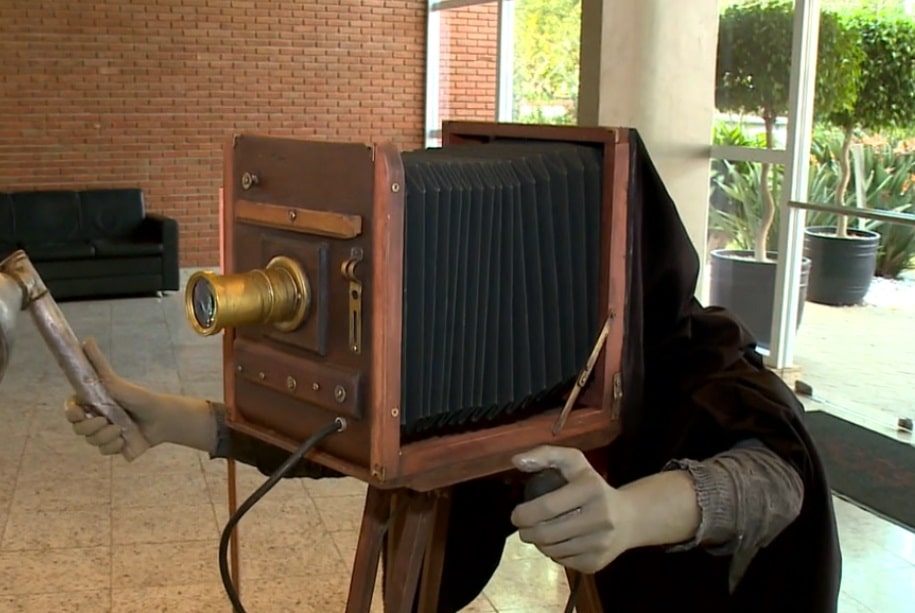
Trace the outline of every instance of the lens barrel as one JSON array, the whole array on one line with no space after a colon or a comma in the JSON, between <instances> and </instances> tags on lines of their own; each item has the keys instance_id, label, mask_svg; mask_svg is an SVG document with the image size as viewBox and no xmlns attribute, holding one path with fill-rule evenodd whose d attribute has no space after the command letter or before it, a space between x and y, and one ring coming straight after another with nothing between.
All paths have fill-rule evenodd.
<instances>
[{"instance_id":1,"label":"lens barrel","mask_svg":"<svg viewBox=\"0 0 915 613\"><path fill-rule=\"evenodd\" d=\"M222 275L207 271L201 271L193 274L186 285L185 298L186 315L194 330L204 336L213 335L224 329L269 324L281 331L290 332L302 325L309 313L312 297L309 279L299 264L290 258L283 256L277 256L271 260L264 269L257 269L242 273Z\"/></svg>"}]
</instances>

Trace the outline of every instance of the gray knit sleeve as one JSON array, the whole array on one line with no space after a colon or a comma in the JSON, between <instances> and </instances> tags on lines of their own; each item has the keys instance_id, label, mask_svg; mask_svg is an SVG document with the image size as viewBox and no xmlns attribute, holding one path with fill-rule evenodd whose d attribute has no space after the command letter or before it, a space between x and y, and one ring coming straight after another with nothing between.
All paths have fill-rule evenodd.
<instances>
[{"instance_id":1,"label":"gray knit sleeve","mask_svg":"<svg viewBox=\"0 0 915 613\"><path fill-rule=\"evenodd\" d=\"M669 551L681 551L701 546L714 555L732 555L730 570L731 590L735 587L757 552L769 544L799 515L804 495L803 482L794 468L759 441L751 439L706 460L676 459L669 462L663 470L685 470L692 476L701 513L700 527L691 541L671 547Z\"/></svg>"}]
</instances>

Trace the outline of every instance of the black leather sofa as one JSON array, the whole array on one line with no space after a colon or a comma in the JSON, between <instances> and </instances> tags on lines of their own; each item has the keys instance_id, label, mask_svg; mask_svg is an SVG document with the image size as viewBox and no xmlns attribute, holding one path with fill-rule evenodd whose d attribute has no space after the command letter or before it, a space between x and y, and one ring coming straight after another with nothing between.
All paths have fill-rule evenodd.
<instances>
[{"instance_id":1,"label":"black leather sofa","mask_svg":"<svg viewBox=\"0 0 915 613\"><path fill-rule=\"evenodd\" d=\"M141 189L94 189L90 190L23 191L0 194L0 260L17 249L24 250L55 299L124 296L179 290L178 225L175 219L146 211L143 193Z\"/></svg>"}]
</instances>

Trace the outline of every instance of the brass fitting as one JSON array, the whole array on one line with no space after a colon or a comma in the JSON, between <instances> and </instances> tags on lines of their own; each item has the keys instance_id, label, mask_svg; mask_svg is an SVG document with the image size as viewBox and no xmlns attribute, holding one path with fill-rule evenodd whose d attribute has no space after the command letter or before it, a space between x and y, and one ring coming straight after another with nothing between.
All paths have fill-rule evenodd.
<instances>
[{"instance_id":1,"label":"brass fitting","mask_svg":"<svg viewBox=\"0 0 915 613\"><path fill-rule=\"evenodd\" d=\"M186 314L194 330L201 335L210 336L224 329L256 325L269 324L283 332L290 332L301 326L309 314L312 298L310 281L302 268L294 259L282 256L272 258L264 269L257 269L242 273L222 275L207 271L195 272L188 280L185 293Z\"/></svg>"}]
</instances>

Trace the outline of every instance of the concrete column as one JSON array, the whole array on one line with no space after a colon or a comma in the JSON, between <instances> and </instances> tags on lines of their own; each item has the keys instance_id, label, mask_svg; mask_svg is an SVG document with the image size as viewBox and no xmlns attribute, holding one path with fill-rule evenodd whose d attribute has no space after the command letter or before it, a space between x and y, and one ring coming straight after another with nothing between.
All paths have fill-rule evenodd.
<instances>
[{"instance_id":1,"label":"concrete column","mask_svg":"<svg viewBox=\"0 0 915 613\"><path fill-rule=\"evenodd\" d=\"M709 158L714 112L714 94L719 0L582 0L581 77L579 107L579 124L590 125L633 127L640 131L678 208L693 242L704 262L709 198Z\"/></svg>"}]
</instances>

